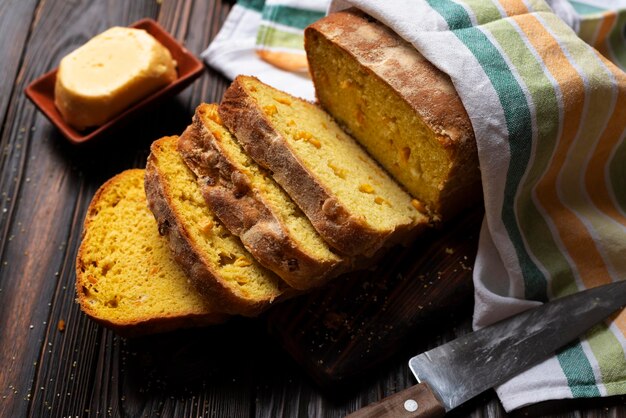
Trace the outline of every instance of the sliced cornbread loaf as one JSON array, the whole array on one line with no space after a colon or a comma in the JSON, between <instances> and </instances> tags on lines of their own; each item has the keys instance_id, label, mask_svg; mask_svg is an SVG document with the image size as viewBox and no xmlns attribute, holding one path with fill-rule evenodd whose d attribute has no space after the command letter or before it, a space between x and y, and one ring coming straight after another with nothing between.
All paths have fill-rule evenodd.
<instances>
[{"instance_id":1,"label":"sliced cornbread loaf","mask_svg":"<svg viewBox=\"0 0 626 418\"><path fill-rule=\"evenodd\" d=\"M281 279L270 271L262 267L245 249L238 238L230 233L208 207L204 201L195 176L188 168L177 151L177 137L165 137L153 143L146 170L145 185L149 206L157 220L159 232L168 237L171 250L189 277L201 292L208 297L221 309L229 313L247 315L254 315L259 313L287 290Z\"/></svg>"},{"instance_id":2,"label":"sliced cornbread loaf","mask_svg":"<svg viewBox=\"0 0 626 418\"><path fill-rule=\"evenodd\" d=\"M276 273L292 287L303 290L321 285L327 280L341 273L348 265L343 259L332 251L317 233L308 219L285 192L276 184L267 171L260 167L244 153L241 147L221 123L215 104L201 104L196 110L192 123L179 138L178 149L186 163L197 176L202 193L210 207L232 233L239 236L247 250L262 264Z\"/></svg>"},{"instance_id":3,"label":"sliced cornbread loaf","mask_svg":"<svg viewBox=\"0 0 626 418\"><path fill-rule=\"evenodd\" d=\"M475 140L470 120L448 76L429 63L415 48L379 22L353 9L332 14L308 27L305 32L305 45L318 100L322 107L336 119L412 194L426 205L433 218L450 217L481 199L480 178Z\"/></svg>"},{"instance_id":4,"label":"sliced cornbread loaf","mask_svg":"<svg viewBox=\"0 0 626 418\"><path fill-rule=\"evenodd\" d=\"M212 303L198 294L172 256L165 239L159 236L156 222L148 209L144 189L144 170L135 169L125 171L106 182L96 193L89 207L84 224L82 240L76 261L76 289L80 307L88 316L124 335L136 335L167 331L179 328L216 323L225 319L227 315L218 313Z\"/></svg>"},{"instance_id":5,"label":"sliced cornbread loaf","mask_svg":"<svg viewBox=\"0 0 626 418\"><path fill-rule=\"evenodd\" d=\"M314 227L327 242L341 252L349 255L373 254L381 247L410 239L420 227L427 224L427 218L419 212L411 198L346 134L339 127L328 114L316 106L270 87L253 77L239 76L226 91L219 109L220 118L242 145L246 152L261 165L273 172L273 177L287 192L309 218Z\"/></svg>"}]
</instances>

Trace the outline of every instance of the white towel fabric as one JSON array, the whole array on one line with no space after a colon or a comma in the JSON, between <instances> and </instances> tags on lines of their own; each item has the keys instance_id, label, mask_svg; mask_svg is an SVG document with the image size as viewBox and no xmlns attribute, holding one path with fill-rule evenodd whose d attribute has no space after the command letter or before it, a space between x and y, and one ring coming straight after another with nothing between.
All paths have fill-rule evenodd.
<instances>
[{"instance_id":1,"label":"white towel fabric","mask_svg":"<svg viewBox=\"0 0 626 418\"><path fill-rule=\"evenodd\" d=\"M261 24L262 16L259 11L236 4L232 9L221 29L210 45L201 55L207 64L221 72L226 77L232 80L238 75L242 74L255 76L265 83L294 95L311 101L315 100L315 94L312 82L306 75L284 71L260 59L256 52L257 32ZM322 2L327 4L327 0L317 0Z\"/></svg>"}]
</instances>

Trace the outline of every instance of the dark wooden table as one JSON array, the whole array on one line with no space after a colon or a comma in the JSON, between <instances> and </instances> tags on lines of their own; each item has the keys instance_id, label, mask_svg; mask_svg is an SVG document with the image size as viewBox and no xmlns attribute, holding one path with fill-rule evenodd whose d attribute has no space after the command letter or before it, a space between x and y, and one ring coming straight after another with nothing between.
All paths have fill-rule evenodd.
<instances>
[{"instance_id":1,"label":"dark wooden table","mask_svg":"<svg viewBox=\"0 0 626 418\"><path fill-rule=\"evenodd\" d=\"M93 36L113 25L126 25L145 17L152 17L197 55L203 50L218 31L233 2L202 0L96 0L0 0L0 192L0 417L82 416L261 417L338 417L415 383L406 366L406 357L414 350L439 344L469 330L471 306L463 308L454 320L446 320L433 332L416 333L404 349L390 354L389 359L342 389L319 386L268 331L266 318L233 320L221 326L126 340L92 322L79 311L74 294L74 260L86 209L96 189L109 178L127 168L145 166L149 144L160 136L180 133L189 122L194 107L202 101L218 101L229 81L207 68L200 80L170 102L93 146L76 147L69 144L24 96L23 90L33 79L57 66L60 58ZM545 404L515 413L520 416L549 414L566 417L626 416L624 396L607 399ZM506 416L493 392L489 391L455 412L454 416L493 417Z\"/></svg>"}]
</instances>

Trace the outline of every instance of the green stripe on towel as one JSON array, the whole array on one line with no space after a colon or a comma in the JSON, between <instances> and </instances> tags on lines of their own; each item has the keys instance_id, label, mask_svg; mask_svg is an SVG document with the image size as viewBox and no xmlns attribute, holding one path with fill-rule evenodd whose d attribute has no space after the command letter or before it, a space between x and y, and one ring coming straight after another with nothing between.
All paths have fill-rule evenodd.
<instances>
[{"instance_id":1,"label":"green stripe on towel","mask_svg":"<svg viewBox=\"0 0 626 418\"><path fill-rule=\"evenodd\" d=\"M565 375L573 397L600 397L600 392L596 384L592 367L584 352L580 342L576 342L561 350L557 355L558 360Z\"/></svg>"},{"instance_id":2,"label":"green stripe on towel","mask_svg":"<svg viewBox=\"0 0 626 418\"><path fill-rule=\"evenodd\" d=\"M616 24L615 24L609 37L609 43L612 55L612 57L608 57L623 69L626 69L626 19L626 11L620 11L617 16Z\"/></svg>"},{"instance_id":3,"label":"green stripe on towel","mask_svg":"<svg viewBox=\"0 0 626 418\"><path fill-rule=\"evenodd\" d=\"M547 300L547 286L545 277L530 257L524 245L514 212L516 192L529 161L532 142L532 124L529 107L521 87L508 69L507 64L500 53L480 29L472 27L471 19L464 8L448 0L427 0L429 5L444 18L453 32L464 44L478 60L497 93L503 110L509 135L510 163L507 175L501 217L517 254L525 283L526 298L543 301Z\"/></svg>"},{"instance_id":4,"label":"green stripe on towel","mask_svg":"<svg viewBox=\"0 0 626 418\"><path fill-rule=\"evenodd\" d=\"M623 212L626 212L626 164L623 163L626 161L626 138L622 136L621 142L609 166L609 174L612 187L615 196L616 202Z\"/></svg>"},{"instance_id":5,"label":"green stripe on towel","mask_svg":"<svg viewBox=\"0 0 626 418\"><path fill-rule=\"evenodd\" d=\"M600 8L589 4L581 3L575 1L569 0L569 1L576 11L578 13L582 15L594 14L595 13L603 12L605 9Z\"/></svg>"},{"instance_id":6,"label":"green stripe on towel","mask_svg":"<svg viewBox=\"0 0 626 418\"><path fill-rule=\"evenodd\" d=\"M494 38L503 49L512 65L517 69L534 105L535 116L533 122L537 130L537 136L544 139L536 144L537 148L528 164L527 175L519 187L516 208L520 228L526 236L526 243L539 262L550 272L567 272L557 276L566 278L567 282L571 283L571 271L570 266L555 242L549 227L536 205L532 196L536 181L549 165L556 143L559 130L558 118L554 118L554 111L559 105L555 90L547 87L551 86L551 82L546 75L543 67L536 59L530 48L523 40L511 20L500 20L489 25L490 32ZM572 292L577 291L574 283ZM545 286L543 283L536 286Z\"/></svg>"},{"instance_id":7,"label":"green stripe on towel","mask_svg":"<svg viewBox=\"0 0 626 418\"><path fill-rule=\"evenodd\" d=\"M263 20L303 30L309 25L325 16L325 12L315 10L303 9L282 5L268 5L263 10L262 16Z\"/></svg>"},{"instance_id":8,"label":"green stripe on towel","mask_svg":"<svg viewBox=\"0 0 626 418\"><path fill-rule=\"evenodd\" d=\"M262 24L259 29L257 36L257 45L260 47L266 46L271 47L276 47L287 48L297 50L303 50L304 41L304 37L302 33L294 33L283 31L273 27Z\"/></svg>"},{"instance_id":9,"label":"green stripe on towel","mask_svg":"<svg viewBox=\"0 0 626 418\"><path fill-rule=\"evenodd\" d=\"M626 116L626 75L600 58L598 52L582 42L566 24L546 9L546 4L540 0L483 1L477 0L427 0L428 5L444 19L453 34L480 64L472 73L479 85L490 84L490 88L485 89L486 103L493 103L491 124L505 124L506 134L497 145L501 158L496 159L507 175L492 184L499 195L489 202L496 211L488 212L492 237L502 244L501 254L515 290L508 296L542 300L561 296L623 277L626 266L624 255L626 230L626 148L624 127ZM557 359L565 377L555 376L576 397L591 397L626 393L626 358L623 346L626 331L622 317L609 326L601 325L582 342L572 344L558 353ZM608 41L597 46L621 67L626 67L625 14L602 13L589 9L593 14L583 21L583 35L591 41L608 33ZM479 133L486 136L500 128L479 124ZM468 109L474 120L480 121L481 112ZM461 74L453 74L463 87ZM489 138L477 138L480 147L481 141L489 142Z\"/></svg>"},{"instance_id":10,"label":"green stripe on towel","mask_svg":"<svg viewBox=\"0 0 626 418\"><path fill-rule=\"evenodd\" d=\"M263 9L265 4L265 0L238 0L237 5L241 6L248 9L256 11L260 13L261 13Z\"/></svg>"},{"instance_id":11,"label":"green stripe on towel","mask_svg":"<svg viewBox=\"0 0 626 418\"><path fill-rule=\"evenodd\" d=\"M626 393L626 359L620 343L616 337L606 325L601 324L593 328L591 332L587 334L587 340L592 351L600 367L601 376L605 386L608 396Z\"/></svg>"},{"instance_id":12,"label":"green stripe on towel","mask_svg":"<svg viewBox=\"0 0 626 418\"><path fill-rule=\"evenodd\" d=\"M495 18L494 11L471 0L466 1L467 9L457 2L429 0L429 5L445 19L454 34L468 49L479 62L498 97L508 129L509 161L501 217L510 241L515 249L524 280L526 299L547 299L546 279L530 254L543 265L552 280L551 287L555 294L571 293L578 290L570 261L565 255L569 248L555 242L554 235L546 220L558 215L560 210L568 210L585 220L584 229L611 239L614 220L596 216L598 209L587 204L580 191L587 166L603 133L614 105L610 90L594 90L593 84L610 85L609 74L591 50L580 42L570 30L550 14L538 13L521 18L518 24L543 26L560 40L553 53L562 55L565 67L556 70L560 77L548 78L550 70L533 51L536 34L528 35L510 18ZM626 360L619 340L608 328L588 340L590 351L586 354L581 344L572 345L558 354L558 359L574 397L601 396L590 358L596 361L599 374L609 394L623 393L626 370ZM572 181L554 183L549 176L543 180L546 187L556 187L562 209L554 208L540 213L533 192L548 169ZM599 246L597 250L620 271L625 268L612 248ZM562 152L566 143L569 157L551 167L554 152ZM567 98L573 94L584 98L585 107L567 105ZM478 28L472 27L472 22L486 22ZM625 364L614 364L617 357ZM560 80L566 80L567 85L559 85Z\"/></svg>"},{"instance_id":13,"label":"green stripe on towel","mask_svg":"<svg viewBox=\"0 0 626 418\"><path fill-rule=\"evenodd\" d=\"M476 18L476 20L479 25L487 23L501 18L501 13L497 6L493 3L488 1L482 0L466 0L464 3L471 9Z\"/></svg>"},{"instance_id":14,"label":"green stripe on towel","mask_svg":"<svg viewBox=\"0 0 626 418\"><path fill-rule=\"evenodd\" d=\"M597 35L598 31L603 19L601 15L597 15L593 18L588 18L581 20L580 25L579 33L579 37L592 46L595 42L595 38Z\"/></svg>"}]
</instances>

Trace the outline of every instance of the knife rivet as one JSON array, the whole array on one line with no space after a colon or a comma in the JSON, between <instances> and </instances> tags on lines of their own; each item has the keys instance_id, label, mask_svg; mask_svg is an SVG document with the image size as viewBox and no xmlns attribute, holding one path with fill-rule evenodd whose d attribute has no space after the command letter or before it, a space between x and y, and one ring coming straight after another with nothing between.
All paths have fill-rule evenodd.
<instances>
[{"instance_id":1,"label":"knife rivet","mask_svg":"<svg viewBox=\"0 0 626 418\"><path fill-rule=\"evenodd\" d=\"M415 400L411 399L404 401L404 407L406 411L411 412L415 412L418 408L418 404Z\"/></svg>"}]
</instances>

